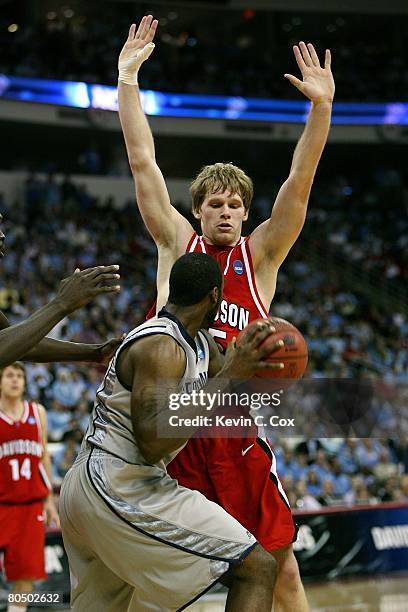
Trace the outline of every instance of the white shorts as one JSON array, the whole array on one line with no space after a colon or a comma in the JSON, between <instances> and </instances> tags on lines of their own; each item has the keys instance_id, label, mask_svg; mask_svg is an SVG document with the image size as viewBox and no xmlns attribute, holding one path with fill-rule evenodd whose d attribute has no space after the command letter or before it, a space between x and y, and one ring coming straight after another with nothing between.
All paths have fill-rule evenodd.
<instances>
[{"instance_id":1,"label":"white shorts","mask_svg":"<svg viewBox=\"0 0 408 612\"><path fill-rule=\"evenodd\" d=\"M153 466L132 465L95 447L91 452L82 452L64 480L60 500L60 513L64 542L69 560L71 576L71 603L73 611L110 612L154 610L164 612L184 609L204 593L234 564L242 560L256 546L256 540L246 529L217 504L210 501L199 492L181 487L163 471Z\"/></svg>"}]
</instances>

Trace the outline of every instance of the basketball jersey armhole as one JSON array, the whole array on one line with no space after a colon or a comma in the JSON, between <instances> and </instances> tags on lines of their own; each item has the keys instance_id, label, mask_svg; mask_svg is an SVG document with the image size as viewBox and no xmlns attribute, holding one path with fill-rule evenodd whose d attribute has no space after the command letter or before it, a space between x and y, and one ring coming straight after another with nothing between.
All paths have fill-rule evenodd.
<instances>
[{"instance_id":1,"label":"basketball jersey armhole","mask_svg":"<svg viewBox=\"0 0 408 612\"><path fill-rule=\"evenodd\" d=\"M186 248L186 253L194 252L195 247L197 242L199 238L198 233L194 231L190 239Z\"/></svg>"},{"instance_id":2,"label":"basketball jersey armhole","mask_svg":"<svg viewBox=\"0 0 408 612\"><path fill-rule=\"evenodd\" d=\"M252 234L248 235L241 244L241 248L244 261L244 264L246 268L249 287L253 300L257 307L260 314L263 318L268 318L269 309L265 307L259 295L258 290L256 284L255 276L249 242Z\"/></svg>"},{"instance_id":3,"label":"basketball jersey armhole","mask_svg":"<svg viewBox=\"0 0 408 612\"><path fill-rule=\"evenodd\" d=\"M119 375L117 368L118 361L119 357L123 350L130 347L137 341L154 335L158 335L167 336L173 339L183 350L185 354L186 359L186 363L184 372L183 379L187 371L188 363L188 358L185 350L182 344L175 338L171 334L161 331L153 331L143 335L137 336L133 338L126 343L120 348L115 357L115 360L113 364L117 380L128 392L132 392L132 387L130 387L126 384L124 382Z\"/></svg>"}]
</instances>

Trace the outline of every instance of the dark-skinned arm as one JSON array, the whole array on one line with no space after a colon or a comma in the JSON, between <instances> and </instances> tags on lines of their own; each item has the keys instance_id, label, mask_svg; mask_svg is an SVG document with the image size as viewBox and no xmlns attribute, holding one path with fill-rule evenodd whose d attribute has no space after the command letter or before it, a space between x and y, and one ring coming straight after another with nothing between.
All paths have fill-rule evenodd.
<instances>
[{"instance_id":1,"label":"dark-skinned arm","mask_svg":"<svg viewBox=\"0 0 408 612\"><path fill-rule=\"evenodd\" d=\"M186 405L180 405L176 411L170 409L171 396L180 393L179 384L185 372L186 358L184 351L174 339L168 336L156 335L136 341L120 356L117 368L120 379L132 388L131 401L131 412L134 434L139 447L146 461L153 464L183 446L196 431L196 426L171 426L170 418L176 414L179 421L202 415L210 417L219 406L206 403L206 398L198 405L192 401ZM264 361L269 354L277 350L281 345L281 340L272 347L262 347L263 340L274 331L269 321L255 329L250 330L237 348L233 342L229 345L223 366L219 369L221 362L217 353L213 352L213 358L218 361L216 368L218 371L205 387L206 394L216 393L227 390L231 378L244 378L252 376L258 369L267 367L273 369L281 368L281 364L274 364ZM169 437L159 437L159 432L164 435Z\"/></svg>"},{"instance_id":2,"label":"dark-skinned arm","mask_svg":"<svg viewBox=\"0 0 408 612\"><path fill-rule=\"evenodd\" d=\"M3 328L0 332L0 367L4 367L20 359L35 347L51 330L61 320L70 313L88 303L97 296L103 293L117 293L120 287L117 285L111 286L106 283L117 280L120 276L117 274L118 266L99 266L94 268L78 271L62 281L55 298L32 315L24 322L8 327L4 327L6 320L3 314L0 321Z\"/></svg>"},{"instance_id":3,"label":"dark-skinned arm","mask_svg":"<svg viewBox=\"0 0 408 612\"><path fill-rule=\"evenodd\" d=\"M45 337L37 345L21 358L22 361L42 363L53 362L75 362L79 361L99 363L104 363L111 358L122 341L122 338L114 339L102 344L93 344L77 343L53 339ZM6 316L0 310L0 331L11 326Z\"/></svg>"}]
</instances>

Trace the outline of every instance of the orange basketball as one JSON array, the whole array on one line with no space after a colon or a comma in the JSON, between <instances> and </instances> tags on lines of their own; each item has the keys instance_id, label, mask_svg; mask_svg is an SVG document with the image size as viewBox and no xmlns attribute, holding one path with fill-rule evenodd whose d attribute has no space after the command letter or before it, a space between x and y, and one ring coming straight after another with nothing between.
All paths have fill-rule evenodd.
<instances>
[{"instance_id":1,"label":"orange basketball","mask_svg":"<svg viewBox=\"0 0 408 612\"><path fill-rule=\"evenodd\" d=\"M257 372L255 376L261 378L291 379L296 380L302 377L306 369L308 361L308 353L306 341L300 331L294 325L283 319L275 317L271 317L276 333L268 337L263 344L275 344L278 340L283 339L284 345L266 359L270 362L284 363L284 368L280 370L274 370L262 369ZM265 319L257 319L249 324L239 335L237 339L237 344L246 331L258 322Z\"/></svg>"}]
</instances>

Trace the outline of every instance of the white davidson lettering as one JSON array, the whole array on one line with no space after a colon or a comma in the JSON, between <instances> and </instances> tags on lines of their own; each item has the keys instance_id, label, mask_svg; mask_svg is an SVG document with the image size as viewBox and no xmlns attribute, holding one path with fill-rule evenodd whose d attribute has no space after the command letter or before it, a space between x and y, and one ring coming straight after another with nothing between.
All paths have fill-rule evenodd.
<instances>
[{"instance_id":1,"label":"white davidson lettering","mask_svg":"<svg viewBox=\"0 0 408 612\"><path fill-rule=\"evenodd\" d=\"M26 454L33 455L37 457L42 457L43 453L43 449L42 445L38 442L31 440L25 440L19 439L6 442L0 445L0 459L11 455L22 454Z\"/></svg>"},{"instance_id":2,"label":"white davidson lettering","mask_svg":"<svg viewBox=\"0 0 408 612\"><path fill-rule=\"evenodd\" d=\"M226 300L222 299L220 307L215 320L218 321L218 320L223 324L227 323L230 327L237 328L242 331L248 324L249 322L249 310L246 309L233 303L229 304Z\"/></svg>"},{"instance_id":3,"label":"white davidson lettering","mask_svg":"<svg viewBox=\"0 0 408 612\"><path fill-rule=\"evenodd\" d=\"M394 525L396 526L377 527L371 528L371 533L375 546L377 550L382 550L408 547L408 525Z\"/></svg>"}]
</instances>

